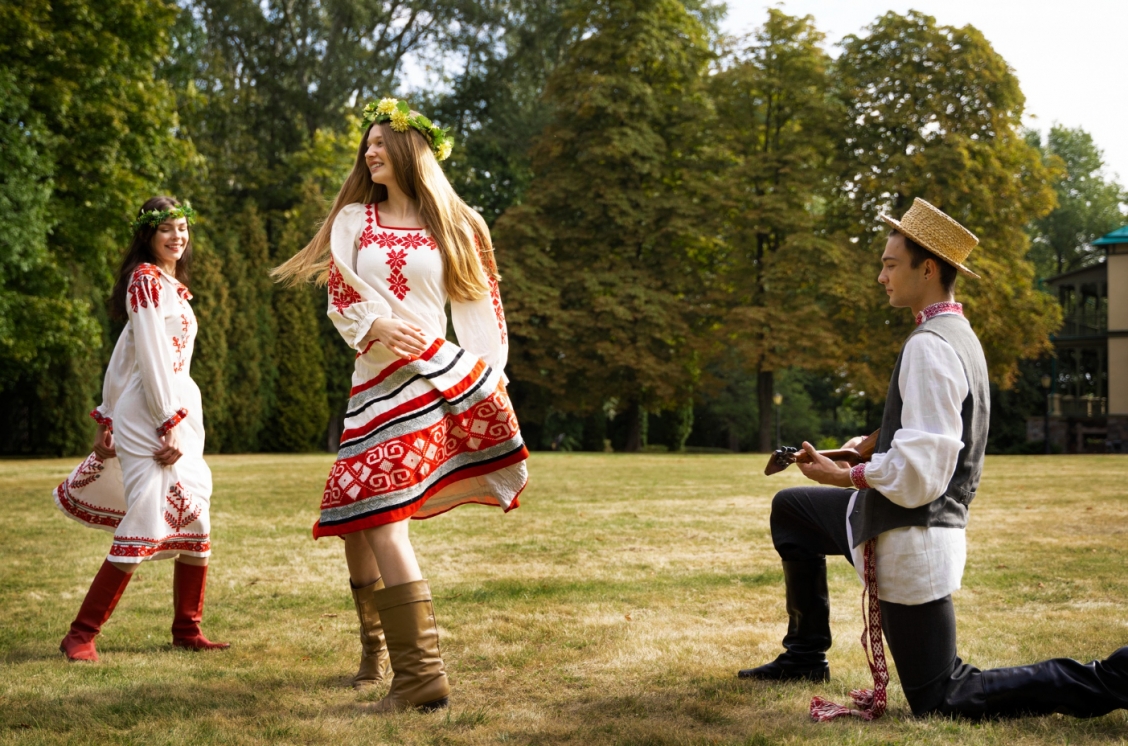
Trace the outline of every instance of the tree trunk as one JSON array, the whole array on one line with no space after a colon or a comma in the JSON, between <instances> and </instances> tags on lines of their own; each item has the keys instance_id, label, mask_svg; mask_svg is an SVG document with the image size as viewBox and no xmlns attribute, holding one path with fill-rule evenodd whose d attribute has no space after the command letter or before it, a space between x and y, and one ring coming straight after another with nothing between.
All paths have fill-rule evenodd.
<instances>
[{"instance_id":1,"label":"tree trunk","mask_svg":"<svg viewBox=\"0 0 1128 746\"><path fill-rule=\"evenodd\" d=\"M630 405L625 415L628 419L628 430L625 444L624 451L629 452L637 452L641 450L641 421L639 404L636 402Z\"/></svg>"},{"instance_id":2,"label":"tree trunk","mask_svg":"<svg viewBox=\"0 0 1128 746\"><path fill-rule=\"evenodd\" d=\"M770 370L759 370L757 377L757 392L759 415L759 452L768 453L774 450L775 446L774 406L772 398L774 393L774 372Z\"/></svg>"}]
</instances>

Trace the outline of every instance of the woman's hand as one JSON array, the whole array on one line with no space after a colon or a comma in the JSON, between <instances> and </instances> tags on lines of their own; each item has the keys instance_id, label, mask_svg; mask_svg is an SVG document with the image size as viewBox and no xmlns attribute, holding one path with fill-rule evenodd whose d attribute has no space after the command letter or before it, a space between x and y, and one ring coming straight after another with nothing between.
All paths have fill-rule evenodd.
<instances>
[{"instance_id":1,"label":"woman's hand","mask_svg":"<svg viewBox=\"0 0 1128 746\"><path fill-rule=\"evenodd\" d=\"M164 435L158 437L162 447L154 452L154 459L159 464L163 466L170 466L174 464L181 458L182 454L180 447L176 428L173 428Z\"/></svg>"},{"instance_id":2,"label":"woman's hand","mask_svg":"<svg viewBox=\"0 0 1128 746\"><path fill-rule=\"evenodd\" d=\"M400 358L409 359L417 357L427 349L428 341L420 328L407 322L392 317L376 318L361 343L366 344L372 341L377 341Z\"/></svg>"},{"instance_id":3,"label":"woman's hand","mask_svg":"<svg viewBox=\"0 0 1128 746\"><path fill-rule=\"evenodd\" d=\"M99 423L95 440L93 446L93 451L98 458L104 460L116 457L116 451L112 431L104 425Z\"/></svg>"}]
</instances>

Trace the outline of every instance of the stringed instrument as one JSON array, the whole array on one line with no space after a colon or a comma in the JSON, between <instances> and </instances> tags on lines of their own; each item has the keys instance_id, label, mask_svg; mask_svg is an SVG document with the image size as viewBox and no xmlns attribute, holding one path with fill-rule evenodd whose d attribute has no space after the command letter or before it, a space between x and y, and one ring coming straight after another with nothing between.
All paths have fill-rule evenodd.
<instances>
[{"instance_id":1,"label":"stringed instrument","mask_svg":"<svg viewBox=\"0 0 1128 746\"><path fill-rule=\"evenodd\" d=\"M877 445L880 430L876 430L853 448L847 448L819 451L818 453L834 461L844 461L852 465L870 461ZM793 447L783 447L773 452L765 469L765 475L771 475L782 471L794 463L809 463L811 460L806 451Z\"/></svg>"}]
</instances>

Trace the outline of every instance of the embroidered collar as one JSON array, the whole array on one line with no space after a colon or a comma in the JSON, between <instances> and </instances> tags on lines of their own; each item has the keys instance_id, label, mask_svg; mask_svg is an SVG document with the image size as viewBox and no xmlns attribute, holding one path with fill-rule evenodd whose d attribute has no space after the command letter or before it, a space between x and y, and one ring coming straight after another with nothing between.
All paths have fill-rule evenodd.
<instances>
[{"instance_id":1,"label":"embroidered collar","mask_svg":"<svg viewBox=\"0 0 1128 746\"><path fill-rule=\"evenodd\" d=\"M936 303L929 306L916 315L916 324L919 325L941 314L952 313L963 316L962 304L957 302L949 302L945 301Z\"/></svg>"}]
</instances>

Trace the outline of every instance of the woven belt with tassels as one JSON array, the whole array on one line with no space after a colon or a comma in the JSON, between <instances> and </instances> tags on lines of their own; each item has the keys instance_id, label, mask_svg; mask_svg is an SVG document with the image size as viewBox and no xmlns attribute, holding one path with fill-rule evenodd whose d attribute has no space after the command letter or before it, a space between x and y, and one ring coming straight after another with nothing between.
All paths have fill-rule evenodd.
<instances>
[{"instance_id":1,"label":"woven belt with tassels","mask_svg":"<svg viewBox=\"0 0 1128 746\"><path fill-rule=\"evenodd\" d=\"M856 689L849 692L855 707L851 708L828 701L816 696L810 702L810 715L814 721L826 722L847 715L870 721L880 718L885 712L887 701L886 690L889 678L882 637L882 620L879 602L875 560L876 538L871 538L864 545L864 587L862 597L862 608L865 625L861 640L874 681L874 689Z\"/></svg>"}]
</instances>

